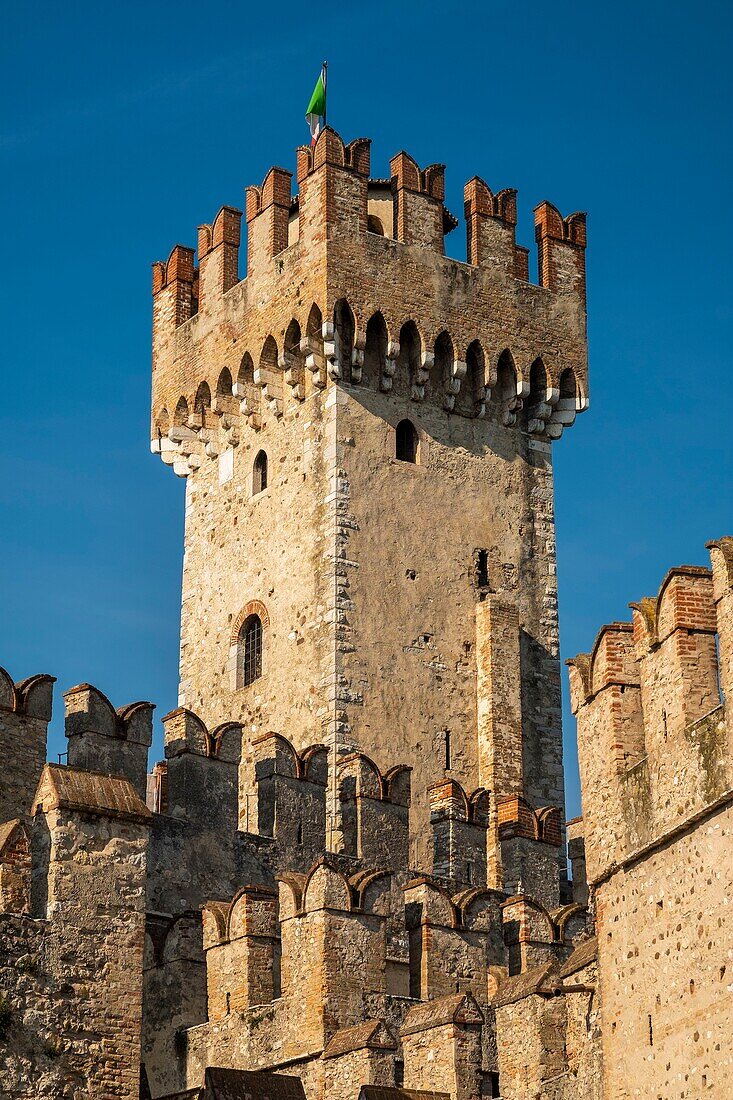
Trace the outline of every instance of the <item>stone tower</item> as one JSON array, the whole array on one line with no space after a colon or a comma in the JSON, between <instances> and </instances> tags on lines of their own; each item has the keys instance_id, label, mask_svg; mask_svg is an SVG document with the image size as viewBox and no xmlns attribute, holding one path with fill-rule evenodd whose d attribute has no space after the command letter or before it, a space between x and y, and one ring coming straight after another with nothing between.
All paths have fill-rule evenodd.
<instances>
[{"instance_id":1,"label":"stone tower","mask_svg":"<svg viewBox=\"0 0 733 1100\"><path fill-rule=\"evenodd\" d=\"M477 176L465 186L467 262L446 258L443 239L458 223L444 205L444 166L419 167L404 151L392 158L389 179L370 178L370 141L345 142L328 128L313 147L297 150L296 196L289 171L276 167L246 192L247 278L239 279L240 211L227 206L198 231L198 251L179 245L154 270L152 449L186 481L179 704L198 713L211 729L226 719L243 721L240 826L254 829L258 813L251 783L258 738L276 730L298 750L320 743L330 754L327 847L340 850L342 827L337 771L356 754L386 792L392 767L411 766L411 865L430 865L426 839L429 810L453 779L466 791L489 791L489 885L501 885L496 836L502 799L508 821L525 799L533 808L564 807L551 444L587 405L584 214L564 218L546 201L535 209L540 286L528 282L528 252L515 243L516 192L494 192Z\"/></svg>"}]
</instances>

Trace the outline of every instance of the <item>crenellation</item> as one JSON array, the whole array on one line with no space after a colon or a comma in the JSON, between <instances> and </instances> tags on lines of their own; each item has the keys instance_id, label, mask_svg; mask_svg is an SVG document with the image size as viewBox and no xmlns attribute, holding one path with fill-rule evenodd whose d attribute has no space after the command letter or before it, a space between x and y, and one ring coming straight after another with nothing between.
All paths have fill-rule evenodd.
<instances>
[{"instance_id":1,"label":"crenellation","mask_svg":"<svg viewBox=\"0 0 733 1100\"><path fill-rule=\"evenodd\" d=\"M148 750L152 742L152 717L154 706L147 702L136 702L116 710L108 699L102 692L88 684L80 684L64 692L65 714L65 732L68 742L68 763L70 767L91 771L103 771L108 774L122 776L130 780L140 797L145 799L147 788L147 764Z\"/></svg>"},{"instance_id":2,"label":"crenellation","mask_svg":"<svg viewBox=\"0 0 733 1100\"><path fill-rule=\"evenodd\" d=\"M0 1033L9 1018L0 1090L12 1100L32 1095L119 1100L239 1096L301 1100L484 1100L609 1100L618 1096L697 1096L694 1086L676 1089L691 1061L722 1100L730 1069L723 1042L731 1020L727 963L732 739L733 539L710 543L712 566L671 569L657 596L633 604L632 622L604 625L592 650L569 663L583 787L583 818L565 823L552 446L588 406L585 294L586 219L543 202L535 210L540 286L528 282L528 251L516 243L517 195L474 178L464 187L467 263L445 257L445 236L458 224L445 206L445 167L396 154L387 178L371 177L369 139L344 140L325 126L312 146L297 149L295 171L273 167L245 196L247 271L239 278L241 211L228 205L198 231L198 250L179 245L153 269L153 381L150 448L186 482L178 707L162 719L166 757L147 774L153 706L145 701L116 709L99 690L84 683L65 692L68 766L44 765L53 679L39 676L17 685L0 669L0 742L7 768L0 795Z\"/></svg>"},{"instance_id":3,"label":"crenellation","mask_svg":"<svg viewBox=\"0 0 733 1100\"><path fill-rule=\"evenodd\" d=\"M29 812L32 799L46 759L47 729L52 713L52 695L55 678L45 675L36 675L15 683L5 669L0 668L0 752L4 761L3 783L0 787L0 822L25 817Z\"/></svg>"}]
</instances>

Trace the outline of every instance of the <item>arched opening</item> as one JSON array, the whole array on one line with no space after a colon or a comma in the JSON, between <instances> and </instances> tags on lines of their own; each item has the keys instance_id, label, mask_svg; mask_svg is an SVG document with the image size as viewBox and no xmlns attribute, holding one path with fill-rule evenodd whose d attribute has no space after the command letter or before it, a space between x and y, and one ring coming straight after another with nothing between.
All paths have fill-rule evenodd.
<instances>
[{"instance_id":1,"label":"arched opening","mask_svg":"<svg viewBox=\"0 0 733 1100\"><path fill-rule=\"evenodd\" d=\"M273 371L277 371L278 355L277 345L273 336L269 335L264 342L260 357L259 364L260 368L268 369Z\"/></svg>"},{"instance_id":2,"label":"arched opening","mask_svg":"<svg viewBox=\"0 0 733 1100\"><path fill-rule=\"evenodd\" d=\"M473 341L466 351L466 373L461 382L460 391L456 398L455 411L464 416L471 417L482 415L485 401L485 363L483 351L479 341Z\"/></svg>"},{"instance_id":3,"label":"arched opening","mask_svg":"<svg viewBox=\"0 0 733 1100\"><path fill-rule=\"evenodd\" d=\"M273 336L269 335L265 341L260 356L258 374L258 380L265 398L269 402L271 410L278 416L282 415L283 386L283 376L278 364L278 351L276 342Z\"/></svg>"},{"instance_id":4,"label":"arched opening","mask_svg":"<svg viewBox=\"0 0 733 1100\"><path fill-rule=\"evenodd\" d=\"M452 341L448 333L444 331L437 338L434 345L434 363L430 372L429 383L429 391L433 399L442 403L444 396L448 392L454 364L454 351Z\"/></svg>"},{"instance_id":5,"label":"arched opening","mask_svg":"<svg viewBox=\"0 0 733 1100\"><path fill-rule=\"evenodd\" d=\"M298 321L292 318L285 333L283 354L287 365L285 376L285 383L290 389L292 396L297 400L303 400L305 396L305 377L304 358L301 348L301 330Z\"/></svg>"},{"instance_id":6,"label":"arched opening","mask_svg":"<svg viewBox=\"0 0 733 1100\"><path fill-rule=\"evenodd\" d=\"M229 397L232 393L232 379L231 374L228 368L224 367L220 373L217 383L216 390L217 396L222 397Z\"/></svg>"},{"instance_id":7,"label":"arched opening","mask_svg":"<svg viewBox=\"0 0 733 1100\"><path fill-rule=\"evenodd\" d=\"M208 385L205 381L200 383L196 393L194 404L194 412L196 416L200 418L200 426L206 428L211 407L211 393Z\"/></svg>"},{"instance_id":8,"label":"arched opening","mask_svg":"<svg viewBox=\"0 0 733 1100\"><path fill-rule=\"evenodd\" d=\"M368 232L383 236L384 236L384 229L382 221L376 215L370 214L367 219L367 228Z\"/></svg>"},{"instance_id":9,"label":"arched opening","mask_svg":"<svg viewBox=\"0 0 733 1100\"><path fill-rule=\"evenodd\" d=\"M532 364L530 371L530 383L529 402L530 406L540 403L545 401L547 389L547 374L542 359L538 357Z\"/></svg>"},{"instance_id":10,"label":"arched opening","mask_svg":"<svg viewBox=\"0 0 733 1100\"><path fill-rule=\"evenodd\" d=\"M419 444L419 438L417 430L409 419L404 419L396 426L395 441L395 456L398 460L411 463L417 463Z\"/></svg>"},{"instance_id":11,"label":"arched opening","mask_svg":"<svg viewBox=\"0 0 733 1100\"><path fill-rule=\"evenodd\" d=\"M262 621L258 615L252 614L244 622L240 634L241 686L246 687L262 676L263 636Z\"/></svg>"},{"instance_id":12,"label":"arched opening","mask_svg":"<svg viewBox=\"0 0 733 1100\"><path fill-rule=\"evenodd\" d=\"M568 401L577 402L578 390L576 379L572 368L566 368L561 375L559 385L559 398Z\"/></svg>"},{"instance_id":13,"label":"arched opening","mask_svg":"<svg viewBox=\"0 0 733 1100\"><path fill-rule=\"evenodd\" d=\"M516 421L516 410L519 404L517 393L517 373L511 352L506 348L499 357L497 368L497 380L492 395L491 408L497 410L499 421L506 426L512 426Z\"/></svg>"},{"instance_id":14,"label":"arched opening","mask_svg":"<svg viewBox=\"0 0 733 1100\"><path fill-rule=\"evenodd\" d=\"M245 353L241 361L233 391L240 404L240 411L245 415L251 415L260 412L260 387L254 383L254 365L250 353Z\"/></svg>"},{"instance_id":15,"label":"arched opening","mask_svg":"<svg viewBox=\"0 0 733 1100\"><path fill-rule=\"evenodd\" d=\"M217 381L214 401L212 407L214 412L218 414L228 413L231 414L237 412L237 406L235 397L233 395L233 385L231 373L227 367L224 367L220 373Z\"/></svg>"},{"instance_id":16,"label":"arched opening","mask_svg":"<svg viewBox=\"0 0 733 1100\"><path fill-rule=\"evenodd\" d=\"M163 408L158 414L155 420L155 428L158 441L163 437L167 436L170 426L170 418L167 409Z\"/></svg>"},{"instance_id":17,"label":"arched opening","mask_svg":"<svg viewBox=\"0 0 733 1100\"><path fill-rule=\"evenodd\" d=\"M306 331L308 337L316 338L320 341L322 334L322 315L318 306L314 303L311 308L308 317Z\"/></svg>"},{"instance_id":18,"label":"arched opening","mask_svg":"<svg viewBox=\"0 0 733 1100\"><path fill-rule=\"evenodd\" d=\"M188 405L185 397L181 397L177 403L174 415L174 424L178 426L184 426L187 424L189 416Z\"/></svg>"},{"instance_id":19,"label":"arched opening","mask_svg":"<svg viewBox=\"0 0 733 1100\"><path fill-rule=\"evenodd\" d=\"M253 467L252 494L257 495L266 489L268 485L268 459L265 450L260 450L255 459Z\"/></svg>"},{"instance_id":20,"label":"arched opening","mask_svg":"<svg viewBox=\"0 0 733 1100\"><path fill-rule=\"evenodd\" d=\"M547 373L542 360L539 356L531 365L529 380L529 394L524 406L523 426L531 433L540 434L545 431L546 422L552 411L546 400L548 386Z\"/></svg>"},{"instance_id":21,"label":"arched opening","mask_svg":"<svg viewBox=\"0 0 733 1100\"><path fill-rule=\"evenodd\" d=\"M414 321L408 321L401 327L399 341L400 349L393 386L394 394L401 396L412 396L413 386L417 385L418 372L421 365L422 346L420 336Z\"/></svg>"},{"instance_id":22,"label":"arched opening","mask_svg":"<svg viewBox=\"0 0 733 1100\"><path fill-rule=\"evenodd\" d=\"M310 394L314 388L322 388L325 384L325 371L322 357L323 351L322 315L318 306L314 303L311 307L306 324L306 334L307 352L311 357L307 367L304 359L304 368L306 396Z\"/></svg>"},{"instance_id":23,"label":"arched opening","mask_svg":"<svg viewBox=\"0 0 733 1100\"><path fill-rule=\"evenodd\" d=\"M385 320L381 312L377 312L369 320L366 330L365 357L362 384L378 389L381 377L385 370L388 336Z\"/></svg>"},{"instance_id":24,"label":"arched opening","mask_svg":"<svg viewBox=\"0 0 733 1100\"><path fill-rule=\"evenodd\" d=\"M341 379L346 382L350 382L352 378L351 366L354 343L355 322L352 311L345 299L339 299L334 309L334 322L336 359L339 366Z\"/></svg>"}]
</instances>

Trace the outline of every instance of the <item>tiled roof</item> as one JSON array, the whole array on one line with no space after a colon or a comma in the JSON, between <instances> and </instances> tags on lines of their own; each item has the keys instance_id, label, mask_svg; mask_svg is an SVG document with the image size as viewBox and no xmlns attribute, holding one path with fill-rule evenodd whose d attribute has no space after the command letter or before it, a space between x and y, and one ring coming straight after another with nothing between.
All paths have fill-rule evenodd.
<instances>
[{"instance_id":1,"label":"tiled roof","mask_svg":"<svg viewBox=\"0 0 733 1100\"><path fill-rule=\"evenodd\" d=\"M483 1016L473 997L466 993L459 993L423 1003L412 1008L408 1013L401 1031L401 1035L408 1035L421 1030L453 1023L483 1023Z\"/></svg>"},{"instance_id":2,"label":"tiled roof","mask_svg":"<svg viewBox=\"0 0 733 1100\"><path fill-rule=\"evenodd\" d=\"M394 1087L371 1085L364 1085L361 1089L359 1100L450 1100L450 1094L428 1091L420 1091Z\"/></svg>"},{"instance_id":3,"label":"tiled roof","mask_svg":"<svg viewBox=\"0 0 733 1100\"><path fill-rule=\"evenodd\" d=\"M543 965L529 970L524 973L508 977L502 982L499 990L492 1000L494 1006L508 1005L533 994L547 994L558 986L557 975L555 960L551 961Z\"/></svg>"},{"instance_id":4,"label":"tiled roof","mask_svg":"<svg viewBox=\"0 0 733 1100\"><path fill-rule=\"evenodd\" d=\"M302 1081L297 1077L269 1072L213 1068L209 1068L206 1072L207 1097L211 1100L305 1100L305 1093Z\"/></svg>"},{"instance_id":5,"label":"tiled roof","mask_svg":"<svg viewBox=\"0 0 733 1100\"><path fill-rule=\"evenodd\" d=\"M153 816L137 794L129 781L125 778L78 770L60 765L46 764L43 771L33 807L32 814L40 807L44 810L62 808L104 815L138 819L146 821Z\"/></svg>"},{"instance_id":6,"label":"tiled roof","mask_svg":"<svg viewBox=\"0 0 733 1100\"><path fill-rule=\"evenodd\" d=\"M379 1020L369 1019L357 1025L336 1032L328 1044L323 1054L323 1058L332 1058L349 1052L366 1048L379 1049L394 1049L396 1044L385 1025Z\"/></svg>"},{"instance_id":7,"label":"tiled roof","mask_svg":"<svg viewBox=\"0 0 733 1100\"><path fill-rule=\"evenodd\" d=\"M582 942L577 946L561 968L558 975L561 979L569 976L584 968L597 958L597 941L596 937L590 937Z\"/></svg>"}]
</instances>

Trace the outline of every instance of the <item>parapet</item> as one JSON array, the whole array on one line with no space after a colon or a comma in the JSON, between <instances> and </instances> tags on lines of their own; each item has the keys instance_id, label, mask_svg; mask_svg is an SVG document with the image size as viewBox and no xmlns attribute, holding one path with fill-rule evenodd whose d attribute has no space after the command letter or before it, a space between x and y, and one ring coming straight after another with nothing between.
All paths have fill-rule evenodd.
<instances>
[{"instance_id":1,"label":"parapet","mask_svg":"<svg viewBox=\"0 0 733 1100\"><path fill-rule=\"evenodd\" d=\"M403 1047L405 1086L410 1089L428 1089L447 1092L455 1100L473 1100L482 1094L482 1031L484 1015L471 993L455 993L409 1009L400 1033Z\"/></svg>"},{"instance_id":2,"label":"parapet","mask_svg":"<svg viewBox=\"0 0 733 1100\"><path fill-rule=\"evenodd\" d=\"M536 810L522 796L510 796L499 801L497 809L498 832L501 855L502 883L503 889L510 893L525 891L549 909L559 906L559 867L562 832L561 814L557 807L546 806Z\"/></svg>"},{"instance_id":3,"label":"parapet","mask_svg":"<svg viewBox=\"0 0 733 1100\"><path fill-rule=\"evenodd\" d=\"M29 831L23 821L17 819L0 825L0 912L27 913L30 907L31 873L32 866Z\"/></svg>"},{"instance_id":4,"label":"parapet","mask_svg":"<svg viewBox=\"0 0 733 1100\"><path fill-rule=\"evenodd\" d=\"M47 727L52 712L52 692L55 679L47 675L36 675L15 684L6 670L0 667L0 755L3 760L3 780L0 786L0 821L18 818L28 815L46 757Z\"/></svg>"},{"instance_id":5,"label":"parapet","mask_svg":"<svg viewBox=\"0 0 733 1100\"><path fill-rule=\"evenodd\" d=\"M241 756L241 722L224 722L209 731L203 720L187 708L178 708L163 717L167 766L167 811L169 815L197 823L209 829L221 829L228 833L236 832L239 820L238 767Z\"/></svg>"},{"instance_id":6,"label":"parapet","mask_svg":"<svg viewBox=\"0 0 733 1100\"><path fill-rule=\"evenodd\" d=\"M39 719L45 722L50 721L52 713L52 688L56 678L42 673L15 683L4 668L0 668L0 710Z\"/></svg>"},{"instance_id":7,"label":"parapet","mask_svg":"<svg viewBox=\"0 0 733 1100\"><path fill-rule=\"evenodd\" d=\"M478 788L469 795L455 779L445 779L429 786L430 823L433 839L433 861L432 870L434 875L482 887L487 885L487 831L489 823L490 805L490 794L482 788Z\"/></svg>"},{"instance_id":8,"label":"parapet","mask_svg":"<svg viewBox=\"0 0 733 1100\"><path fill-rule=\"evenodd\" d=\"M152 740L152 717L154 705L148 702L136 702L116 709L102 692L88 684L80 684L64 693L65 709L65 730L68 741L68 762L70 767L122 776L128 778L142 798L146 796L148 750Z\"/></svg>"},{"instance_id":9,"label":"parapet","mask_svg":"<svg viewBox=\"0 0 733 1100\"><path fill-rule=\"evenodd\" d=\"M509 975L523 973L552 959L564 960L570 956L574 942L587 928L587 911L584 906L573 903L550 910L534 898L525 894L519 894L506 900L502 905L502 916L504 927L504 938L509 954Z\"/></svg>"},{"instance_id":10,"label":"parapet","mask_svg":"<svg viewBox=\"0 0 733 1100\"><path fill-rule=\"evenodd\" d=\"M343 851L364 861L367 865L400 868L406 867L409 862L409 816L411 767L399 765L382 774L377 764L363 753L351 753L339 761L337 778L340 802Z\"/></svg>"},{"instance_id":11,"label":"parapet","mask_svg":"<svg viewBox=\"0 0 733 1100\"><path fill-rule=\"evenodd\" d=\"M445 165L421 166L404 150L391 159L388 178L370 178L370 140L361 137L347 144L328 126L313 146L297 149L297 196L292 194L292 171L271 167L261 184L246 188L247 274L239 281L240 210L223 205L213 222L199 227L198 250L179 244L153 268L154 327L152 447L184 477L229 446L238 446L243 430L261 430L269 419L296 414L300 403L332 384L351 385L437 403L447 413L479 418L495 415L502 424L555 440L587 406L585 311L585 214L562 215L545 201L535 210L540 286L528 282L528 252L516 243L517 197L513 188L494 192L479 176L469 180L464 193L467 239L467 263L446 258L444 240L458 222L445 207ZM419 350L407 346L409 322L416 326ZM424 286L428 285L435 300L425 302ZM375 297L374 287L390 288Z\"/></svg>"},{"instance_id":12,"label":"parapet","mask_svg":"<svg viewBox=\"0 0 733 1100\"><path fill-rule=\"evenodd\" d=\"M648 597L632 604L632 623L612 623L601 628L591 653L569 660L572 706L577 717L589 882L594 881L641 848L715 801L733 784L731 769L731 715L722 698L731 698L731 655L733 640L730 553L731 539L709 544L714 572L694 565L670 569L655 597Z\"/></svg>"},{"instance_id":13,"label":"parapet","mask_svg":"<svg viewBox=\"0 0 733 1100\"><path fill-rule=\"evenodd\" d=\"M297 871L305 871L326 848L326 790L328 779L328 749L322 744L311 745L300 753L283 735L271 732L251 743L257 789L257 829L260 835L274 837L281 855L281 865Z\"/></svg>"}]
</instances>

